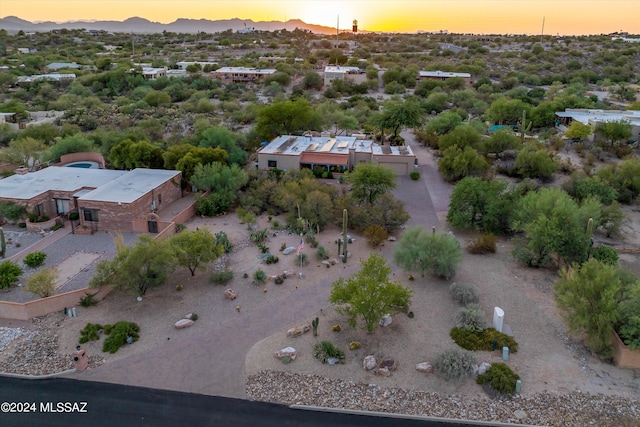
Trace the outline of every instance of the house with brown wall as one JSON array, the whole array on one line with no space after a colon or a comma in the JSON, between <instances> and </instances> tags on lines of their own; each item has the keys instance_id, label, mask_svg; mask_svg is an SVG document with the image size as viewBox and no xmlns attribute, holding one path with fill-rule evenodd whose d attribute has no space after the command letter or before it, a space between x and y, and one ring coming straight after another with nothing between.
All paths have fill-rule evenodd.
<instances>
[{"instance_id":1,"label":"house with brown wall","mask_svg":"<svg viewBox=\"0 0 640 427\"><path fill-rule=\"evenodd\" d=\"M148 224L149 230L141 229L139 224L156 221L158 212L183 196L180 186L181 171L146 169L139 168L129 171L50 166L41 170L24 174L17 174L0 180L0 200L11 202L25 206L28 212L40 217L45 216L53 218L75 211L79 214L78 224L73 224L90 230L135 231L141 232L152 231L153 224Z\"/></svg>"}]
</instances>

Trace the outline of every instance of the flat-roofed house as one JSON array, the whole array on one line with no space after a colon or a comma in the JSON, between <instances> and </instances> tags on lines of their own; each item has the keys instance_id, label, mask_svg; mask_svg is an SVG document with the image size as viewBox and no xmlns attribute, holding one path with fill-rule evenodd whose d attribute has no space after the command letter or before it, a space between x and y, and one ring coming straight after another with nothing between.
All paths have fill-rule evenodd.
<instances>
[{"instance_id":1,"label":"flat-roofed house","mask_svg":"<svg viewBox=\"0 0 640 427\"><path fill-rule=\"evenodd\" d=\"M158 220L157 213L182 197L180 185L181 171L148 169L138 168L130 171L51 166L34 172L13 175L0 180L0 200L15 203L26 207L27 212L39 217L50 217L65 216L71 212L79 212L79 229L120 231L125 232L157 232L152 223Z\"/></svg>"},{"instance_id":2,"label":"flat-roofed house","mask_svg":"<svg viewBox=\"0 0 640 427\"><path fill-rule=\"evenodd\" d=\"M350 80L354 83L358 84L367 81L366 75L361 69L357 67L347 66L326 66L324 72L324 86L326 87L330 86L334 80Z\"/></svg>"},{"instance_id":3,"label":"flat-roofed house","mask_svg":"<svg viewBox=\"0 0 640 427\"><path fill-rule=\"evenodd\" d=\"M471 86L471 74L469 73L448 72L442 71L419 71L418 80L434 80L445 81L452 78L462 78L465 82L465 86Z\"/></svg>"},{"instance_id":4,"label":"flat-roofed house","mask_svg":"<svg viewBox=\"0 0 640 427\"><path fill-rule=\"evenodd\" d=\"M286 170L306 168L314 170L327 171L334 173L341 173L352 170L359 163L374 162L388 167L393 170L399 175L407 175L412 171L416 162L416 157L409 146L382 146L372 141L358 138L354 136L341 136L333 137L305 135L307 136L299 136L284 135L276 138L258 151L258 169L265 170L275 168Z\"/></svg>"},{"instance_id":5,"label":"flat-roofed house","mask_svg":"<svg viewBox=\"0 0 640 427\"><path fill-rule=\"evenodd\" d=\"M223 67L216 70L212 73L215 77L219 79L224 83L256 83L262 81L265 77L276 74L278 70L272 69L261 69L241 67Z\"/></svg>"}]
</instances>

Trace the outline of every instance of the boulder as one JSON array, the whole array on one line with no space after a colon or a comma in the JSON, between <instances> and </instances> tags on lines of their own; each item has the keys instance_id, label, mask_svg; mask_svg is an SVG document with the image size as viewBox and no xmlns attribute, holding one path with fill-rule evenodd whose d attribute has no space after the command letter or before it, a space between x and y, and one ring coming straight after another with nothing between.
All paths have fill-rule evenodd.
<instances>
[{"instance_id":1,"label":"boulder","mask_svg":"<svg viewBox=\"0 0 640 427\"><path fill-rule=\"evenodd\" d=\"M194 325L195 322L193 320L189 319L181 319L175 323L175 328L178 329L182 329L187 328L193 325Z\"/></svg>"},{"instance_id":2,"label":"boulder","mask_svg":"<svg viewBox=\"0 0 640 427\"><path fill-rule=\"evenodd\" d=\"M290 254L296 251L296 247L292 246L291 246L289 247L288 247L283 250L283 254L286 255Z\"/></svg>"},{"instance_id":3,"label":"boulder","mask_svg":"<svg viewBox=\"0 0 640 427\"><path fill-rule=\"evenodd\" d=\"M284 348L279 350L274 353L275 357L280 360L287 356L291 358L291 360L295 360L297 353L296 349L292 347L286 347Z\"/></svg>"},{"instance_id":4,"label":"boulder","mask_svg":"<svg viewBox=\"0 0 640 427\"><path fill-rule=\"evenodd\" d=\"M238 295L236 291L232 289L227 289L225 292L225 298L231 300L232 300L236 299Z\"/></svg>"},{"instance_id":5,"label":"boulder","mask_svg":"<svg viewBox=\"0 0 640 427\"><path fill-rule=\"evenodd\" d=\"M377 366L377 362L374 356L373 355L369 355L364 358L363 363L363 368L368 371L370 371L376 368Z\"/></svg>"},{"instance_id":6,"label":"boulder","mask_svg":"<svg viewBox=\"0 0 640 427\"><path fill-rule=\"evenodd\" d=\"M327 364L330 365L335 365L339 363L341 361L337 358L328 358L327 360Z\"/></svg>"},{"instance_id":7,"label":"boulder","mask_svg":"<svg viewBox=\"0 0 640 427\"><path fill-rule=\"evenodd\" d=\"M397 238L394 236L389 236L387 239L388 241L393 242L397 241Z\"/></svg>"},{"instance_id":8,"label":"boulder","mask_svg":"<svg viewBox=\"0 0 640 427\"><path fill-rule=\"evenodd\" d=\"M478 373L479 375L483 375L486 374L487 371L490 367L491 369L491 364L484 362L483 362L479 365L478 369Z\"/></svg>"},{"instance_id":9,"label":"boulder","mask_svg":"<svg viewBox=\"0 0 640 427\"><path fill-rule=\"evenodd\" d=\"M380 368L374 373L378 376L387 377L391 376L391 373L389 369L385 368Z\"/></svg>"},{"instance_id":10,"label":"boulder","mask_svg":"<svg viewBox=\"0 0 640 427\"><path fill-rule=\"evenodd\" d=\"M385 327L391 324L392 322L392 318L390 314L387 314L381 318L379 322L379 324L381 327Z\"/></svg>"},{"instance_id":11,"label":"boulder","mask_svg":"<svg viewBox=\"0 0 640 427\"><path fill-rule=\"evenodd\" d=\"M388 358L387 359L383 359L380 363L380 368L385 368L389 370L390 371L395 371L397 368L397 362L394 360L396 359Z\"/></svg>"},{"instance_id":12,"label":"boulder","mask_svg":"<svg viewBox=\"0 0 640 427\"><path fill-rule=\"evenodd\" d=\"M330 261L326 260L324 260L320 263L328 267L330 267L332 265Z\"/></svg>"},{"instance_id":13,"label":"boulder","mask_svg":"<svg viewBox=\"0 0 640 427\"><path fill-rule=\"evenodd\" d=\"M415 369L420 372L429 373L433 373L434 369L432 364L428 362L421 362L417 364L416 365Z\"/></svg>"},{"instance_id":14,"label":"boulder","mask_svg":"<svg viewBox=\"0 0 640 427\"><path fill-rule=\"evenodd\" d=\"M307 323L304 323L306 324L296 327L291 328L286 332L287 337L297 337L311 330L311 326Z\"/></svg>"},{"instance_id":15,"label":"boulder","mask_svg":"<svg viewBox=\"0 0 640 427\"><path fill-rule=\"evenodd\" d=\"M328 261L332 264L330 265L334 265L338 264L338 259L334 258L333 258Z\"/></svg>"}]
</instances>

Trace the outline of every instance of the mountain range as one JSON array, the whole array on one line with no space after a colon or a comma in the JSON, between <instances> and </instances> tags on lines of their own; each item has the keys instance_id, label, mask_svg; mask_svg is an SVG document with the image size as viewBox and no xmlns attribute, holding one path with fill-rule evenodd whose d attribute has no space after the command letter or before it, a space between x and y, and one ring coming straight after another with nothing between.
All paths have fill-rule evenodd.
<instances>
[{"instance_id":1,"label":"mountain range","mask_svg":"<svg viewBox=\"0 0 640 427\"><path fill-rule=\"evenodd\" d=\"M8 16L0 19L0 28L10 33L16 33L21 30L27 32L46 32L58 29L73 29L100 30L117 33L160 33L164 31L179 33L197 33L201 32L214 33L230 30L234 31L252 28L259 31L273 31L285 29L291 31L295 29L308 30L317 34L335 34L336 29L328 27L306 23L298 19L292 19L285 22L279 21L261 21L245 20L237 18L222 20L194 19L178 19L173 22L166 24L151 21L138 17L129 18L123 21L73 21L58 23L52 21L38 22L32 22L13 16Z\"/></svg>"}]
</instances>

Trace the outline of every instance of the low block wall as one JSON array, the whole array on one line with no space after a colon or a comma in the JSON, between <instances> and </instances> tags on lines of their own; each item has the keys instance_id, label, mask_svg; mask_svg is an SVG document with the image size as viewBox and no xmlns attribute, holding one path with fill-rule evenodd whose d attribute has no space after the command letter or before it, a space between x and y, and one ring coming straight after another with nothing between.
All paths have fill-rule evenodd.
<instances>
[{"instance_id":1,"label":"low block wall","mask_svg":"<svg viewBox=\"0 0 640 427\"><path fill-rule=\"evenodd\" d=\"M45 230L49 230L57 224L61 217L56 217L46 221L40 222L34 222L26 221L26 225L27 231L32 232L39 232Z\"/></svg>"},{"instance_id":2,"label":"low block wall","mask_svg":"<svg viewBox=\"0 0 640 427\"><path fill-rule=\"evenodd\" d=\"M614 332L612 342L613 340L614 352L614 359L615 365L621 368L640 369L640 351L635 350L631 350L620 338L617 333Z\"/></svg>"},{"instance_id":3,"label":"low block wall","mask_svg":"<svg viewBox=\"0 0 640 427\"><path fill-rule=\"evenodd\" d=\"M20 320L28 320L57 311L61 311L65 308L75 307L79 305L79 300L88 293L95 294L94 298L99 301L105 298L111 291L111 287L106 286L99 288L85 288L32 301L25 303L19 303L0 301L0 318Z\"/></svg>"}]
</instances>

